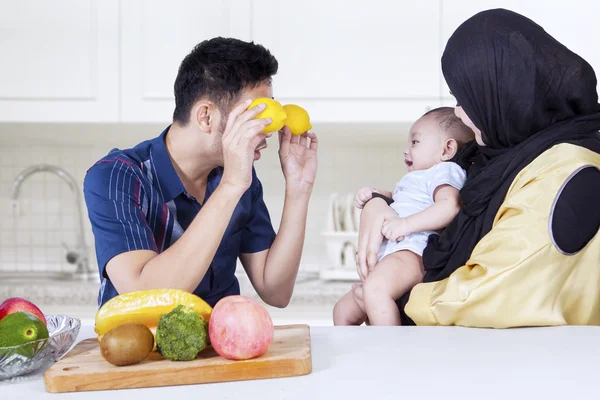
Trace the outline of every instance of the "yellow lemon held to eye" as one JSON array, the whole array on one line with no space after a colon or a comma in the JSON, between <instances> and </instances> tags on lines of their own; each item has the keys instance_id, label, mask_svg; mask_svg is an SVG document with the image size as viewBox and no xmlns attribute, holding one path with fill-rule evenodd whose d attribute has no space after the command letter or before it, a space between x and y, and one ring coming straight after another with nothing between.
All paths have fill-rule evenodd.
<instances>
[{"instance_id":1,"label":"yellow lemon held to eye","mask_svg":"<svg viewBox=\"0 0 600 400\"><path fill-rule=\"evenodd\" d=\"M287 115L287 119L284 121L284 125L288 127L293 135L300 135L311 129L312 129L308 112L303 108L297 105L292 104L288 104L283 107Z\"/></svg>"},{"instance_id":2,"label":"yellow lemon held to eye","mask_svg":"<svg viewBox=\"0 0 600 400\"><path fill-rule=\"evenodd\" d=\"M248 109L249 109L259 104L263 103L267 106L262 112L258 114L255 118L271 118L272 122L263 129L262 133L264 134L278 131L283 128L287 115L284 109L281 104L277 101L273 99L265 98L257 98L249 105Z\"/></svg>"}]
</instances>

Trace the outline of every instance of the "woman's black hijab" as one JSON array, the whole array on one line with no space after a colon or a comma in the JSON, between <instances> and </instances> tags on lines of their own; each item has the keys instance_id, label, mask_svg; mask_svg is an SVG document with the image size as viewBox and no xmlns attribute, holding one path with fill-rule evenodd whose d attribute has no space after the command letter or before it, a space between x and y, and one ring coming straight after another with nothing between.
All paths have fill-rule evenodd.
<instances>
[{"instance_id":1,"label":"woman's black hijab","mask_svg":"<svg viewBox=\"0 0 600 400\"><path fill-rule=\"evenodd\" d=\"M431 235L423 257L426 272L424 282L441 281L467 262L476 244L491 230L494 219L516 175L542 153L558 143L572 143L600 152L600 107L596 90L597 81L593 69L587 62L554 39L537 24L521 15L507 10L497 9L478 13L460 25L449 40L442 57L442 70L447 83L458 103L482 134L486 147L480 147L474 142L467 144L454 159L467 171L467 180L461 192L464 207L451 224L439 235ZM402 310L409 296L405 297L398 302Z\"/></svg>"}]
</instances>

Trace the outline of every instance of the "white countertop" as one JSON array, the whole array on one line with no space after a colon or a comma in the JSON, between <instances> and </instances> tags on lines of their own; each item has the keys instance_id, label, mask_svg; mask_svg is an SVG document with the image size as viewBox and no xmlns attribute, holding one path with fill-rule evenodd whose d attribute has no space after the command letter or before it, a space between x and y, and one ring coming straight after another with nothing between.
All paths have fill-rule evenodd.
<instances>
[{"instance_id":1,"label":"white countertop","mask_svg":"<svg viewBox=\"0 0 600 400\"><path fill-rule=\"evenodd\" d=\"M311 339L313 370L311 374L299 377L144 389L131 389L106 392L86 392L66 394L53 394L45 392L42 378L14 383L0 383L0 396L1 400L26 399L111 399L211 399L300 399L304 400L327 399L475 399L479 400L502 399L571 399L598 398L600 391L599 369L600 365L600 327L567 327L496 330L448 327L311 327ZM93 336L92 325L86 324L80 332L79 340Z\"/></svg>"}]
</instances>

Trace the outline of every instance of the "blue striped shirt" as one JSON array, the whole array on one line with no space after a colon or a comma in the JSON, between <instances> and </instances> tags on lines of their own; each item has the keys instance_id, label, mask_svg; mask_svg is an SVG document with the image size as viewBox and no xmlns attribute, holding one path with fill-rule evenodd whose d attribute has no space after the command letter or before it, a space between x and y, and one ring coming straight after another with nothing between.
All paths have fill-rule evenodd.
<instances>
[{"instance_id":1,"label":"blue striped shirt","mask_svg":"<svg viewBox=\"0 0 600 400\"><path fill-rule=\"evenodd\" d=\"M164 141L168 128L157 138L143 142L133 148L124 150L114 149L88 169L84 182L84 195L94 236L97 260L101 282L98 301L100 306L118 294L104 268L109 260L119 254L134 250L150 250L160 253L175 243L188 227L201 208L200 203L186 191L170 160ZM239 254L257 252L270 248L275 237L269 214L263 199L262 185L253 168L253 178L251 186L241 198L235 209L221 242L206 274L194 292L212 306L221 298L240 292L238 280L234 275ZM220 167L211 171L208 178L205 202L218 186L224 169Z\"/></svg>"}]
</instances>

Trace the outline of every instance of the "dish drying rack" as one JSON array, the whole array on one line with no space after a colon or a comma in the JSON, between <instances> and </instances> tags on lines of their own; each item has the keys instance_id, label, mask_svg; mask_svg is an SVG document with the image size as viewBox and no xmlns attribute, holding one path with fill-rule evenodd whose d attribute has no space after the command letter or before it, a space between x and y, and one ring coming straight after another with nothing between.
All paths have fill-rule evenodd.
<instances>
[{"instance_id":1,"label":"dish drying rack","mask_svg":"<svg viewBox=\"0 0 600 400\"><path fill-rule=\"evenodd\" d=\"M327 249L327 253L330 265L320 269L320 279L327 281L335 280L342 281L360 281L357 271L355 254L357 250L358 232L361 210L355 207L354 202L354 194L340 193L332 193L330 196L326 230L320 234L324 237Z\"/></svg>"}]
</instances>

